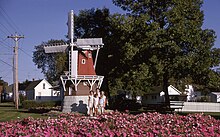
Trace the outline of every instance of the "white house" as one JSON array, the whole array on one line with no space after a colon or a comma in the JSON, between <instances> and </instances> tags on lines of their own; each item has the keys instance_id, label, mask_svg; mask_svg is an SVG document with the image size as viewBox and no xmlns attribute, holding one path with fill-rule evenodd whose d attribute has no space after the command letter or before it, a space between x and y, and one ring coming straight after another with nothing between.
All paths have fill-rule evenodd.
<instances>
[{"instance_id":1,"label":"white house","mask_svg":"<svg viewBox=\"0 0 220 137\"><path fill-rule=\"evenodd\" d=\"M154 87L151 92L148 93L143 96L142 101L142 105L153 104L159 104L165 101L165 94L163 90L162 92L162 87L156 87L156 88ZM182 100L181 98L182 94L179 90L174 87L175 86L170 85L168 88L168 92L170 99L170 100L174 100L179 101L177 100Z\"/></svg>"},{"instance_id":2,"label":"white house","mask_svg":"<svg viewBox=\"0 0 220 137\"><path fill-rule=\"evenodd\" d=\"M42 80L32 81L27 87L25 90L26 92L27 99L30 100L47 101L50 100L61 100L60 93L59 91L55 90L52 89L52 85L46 80L44 79Z\"/></svg>"},{"instance_id":3,"label":"white house","mask_svg":"<svg viewBox=\"0 0 220 137\"><path fill-rule=\"evenodd\" d=\"M211 102L215 102L220 103L220 92L211 92L210 94L211 100Z\"/></svg>"}]
</instances>

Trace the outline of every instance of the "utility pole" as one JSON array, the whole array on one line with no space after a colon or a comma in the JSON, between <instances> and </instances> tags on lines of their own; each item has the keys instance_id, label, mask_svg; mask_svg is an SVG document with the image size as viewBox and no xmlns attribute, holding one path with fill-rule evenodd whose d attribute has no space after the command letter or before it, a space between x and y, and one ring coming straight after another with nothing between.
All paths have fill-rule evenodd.
<instances>
[{"instance_id":1,"label":"utility pole","mask_svg":"<svg viewBox=\"0 0 220 137\"><path fill-rule=\"evenodd\" d=\"M16 34L14 35L9 36L6 38L12 38L15 42L14 50L13 65L13 83L14 81L13 88L15 100L15 106L18 111L18 104L19 106L18 99L19 98L18 91L18 43L19 39L24 38L24 36L21 36Z\"/></svg>"}]
</instances>

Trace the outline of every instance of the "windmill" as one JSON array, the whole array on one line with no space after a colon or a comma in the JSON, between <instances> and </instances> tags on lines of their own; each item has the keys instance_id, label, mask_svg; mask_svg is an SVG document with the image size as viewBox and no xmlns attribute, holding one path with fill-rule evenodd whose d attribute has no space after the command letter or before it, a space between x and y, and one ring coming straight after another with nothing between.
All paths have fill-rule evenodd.
<instances>
[{"instance_id":1,"label":"windmill","mask_svg":"<svg viewBox=\"0 0 220 137\"><path fill-rule=\"evenodd\" d=\"M64 71L65 75L61 75L60 78L62 84L64 95L64 107L68 108L64 112L69 112L71 107L70 105L74 103L78 105L79 101L80 100L85 102L83 103L87 103L87 96L89 95L89 91L94 89L95 88L100 88L104 78L104 76L100 76L96 74L95 70L99 52L99 49L103 47L103 45L102 38L90 38L78 39L74 42L73 37L74 39L74 15L73 10L71 10L68 15L68 36L70 43L62 43L44 46L45 53L69 52L69 70L65 72ZM93 64L92 52L96 50L96 55Z\"/></svg>"}]
</instances>

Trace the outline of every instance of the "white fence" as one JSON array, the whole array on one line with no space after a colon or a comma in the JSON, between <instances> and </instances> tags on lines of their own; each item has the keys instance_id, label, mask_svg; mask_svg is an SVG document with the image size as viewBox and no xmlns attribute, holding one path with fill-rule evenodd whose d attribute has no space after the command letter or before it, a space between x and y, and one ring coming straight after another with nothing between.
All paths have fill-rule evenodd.
<instances>
[{"instance_id":1,"label":"white fence","mask_svg":"<svg viewBox=\"0 0 220 137\"><path fill-rule=\"evenodd\" d=\"M199 102L184 102L183 109L182 107L182 112L220 112L220 103L215 103Z\"/></svg>"}]
</instances>

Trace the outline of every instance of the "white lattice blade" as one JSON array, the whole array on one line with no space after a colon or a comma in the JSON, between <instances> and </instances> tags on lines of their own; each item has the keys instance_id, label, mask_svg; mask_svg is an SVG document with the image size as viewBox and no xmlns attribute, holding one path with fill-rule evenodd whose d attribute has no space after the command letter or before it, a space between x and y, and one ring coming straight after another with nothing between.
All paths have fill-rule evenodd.
<instances>
[{"instance_id":1,"label":"white lattice blade","mask_svg":"<svg viewBox=\"0 0 220 137\"><path fill-rule=\"evenodd\" d=\"M71 43L73 43L74 33L74 14L72 9L68 14L68 37L71 41Z\"/></svg>"},{"instance_id":2,"label":"white lattice blade","mask_svg":"<svg viewBox=\"0 0 220 137\"><path fill-rule=\"evenodd\" d=\"M65 52L67 47L69 46L67 45L59 45L55 46L46 46L44 47L45 53L54 53L61 52Z\"/></svg>"},{"instance_id":3,"label":"white lattice blade","mask_svg":"<svg viewBox=\"0 0 220 137\"><path fill-rule=\"evenodd\" d=\"M83 39L77 39L77 42L76 42L78 46L84 46L87 45L85 46L90 45L104 45L102 41L102 38L87 38Z\"/></svg>"},{"instance_id":4,"label":"white lattice blade","mask_svg":"<svg viewBox=\"0 0 220 137\"><path fill-rule=\"evenodd\" d=\"M83 49L84 50L97 50L97 47L100 46L98 47L102 48L102 46L96 45L90 46L92 45L80 45L76 47Z\"/></svg>"}]
</instances>

